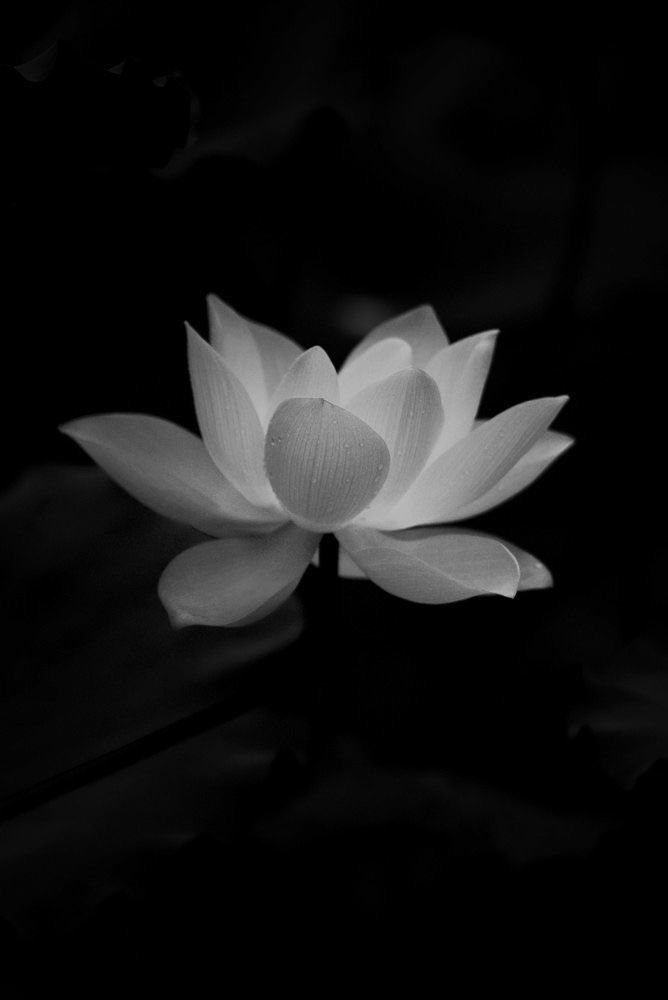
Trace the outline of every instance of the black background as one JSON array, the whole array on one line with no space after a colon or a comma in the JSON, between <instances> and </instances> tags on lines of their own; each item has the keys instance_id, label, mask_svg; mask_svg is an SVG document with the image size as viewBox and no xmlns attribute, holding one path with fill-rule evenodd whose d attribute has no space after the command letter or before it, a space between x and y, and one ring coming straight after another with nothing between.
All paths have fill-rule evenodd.
<instances>
[{"instance_id":1,"label":"black background","mask_svg":"<svg viewBox=\"0 0 668 1000\"><path fill-rule=\"evenodd\" d=\"M15 491L34 467L87 464L56 426L85 413L140 410L195 426L185 364L184 319L204 332L204 296L213 291L246 315L290 334L306 347L323 343L337 363L377 321L430 301L453 339L491 327L502 328L482 415L532 397L570 394L556 427L575 436L578 444L528 492L474 523L535 553L555 573L554 591L433 608L404 605L364 584L347 583L333 596L310 569L301 587L305 632L245 686L246 707L290 722L265 774L235 795L233 834L191 820L188 837L155 859L121 793L97 783L101 815L122 811L147 860L109 881L86 869L104 888L95 904L66 901L73 928L57 937L58 901L31 885L31 920L23 923L6 907L7 936L25 971L37 947L61 958L85 946L98 956L196 951L220 964L278 976L316 951L323 971L336 955L381 946L379 964L393 962L388 937L446 962L495 947L513 962L535 949L568 956L645 927L646 891L666 893L663 753L668 745L663 421L667 227L664 41L654 25L611 15L591 25L551 7L521 18L413 4L395 11L366 2L203 4L26 4L8 16L0 44L3 157L4 486ZM26 631L58 628L47 582L40 607L21 605L8 646L14 663ZM39 480L41 492L25 524L5 519L3 533L24 539L35 527L57 578L58 547L37 522L52 480ZM74 490L56 518L81 517L98 496ZM9 564L22 580L41 571L17 542ZM9 711L23 713L33 682L24 669ZM102 524L98 544L118 562L124 544ZM128 645L123 623L112 626L116 597L107 599L112 644ZM59 663L68 663L70 632L58 646ZM72 803L64 828L82 814ZM83 710L67 698L66 718ZM265 714L255 736L268 740Z\"/></svg>"}]
</instances>

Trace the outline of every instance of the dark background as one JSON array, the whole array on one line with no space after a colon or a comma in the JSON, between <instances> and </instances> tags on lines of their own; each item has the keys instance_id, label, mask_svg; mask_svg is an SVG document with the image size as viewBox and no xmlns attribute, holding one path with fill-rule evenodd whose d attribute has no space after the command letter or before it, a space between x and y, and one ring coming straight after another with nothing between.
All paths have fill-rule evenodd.
<instances>
[{"instance_id":1,"label":"dark background","mask_svg":"<svg viewBox=\"0 0 668 1000\"><path fill-rule=\"evenodd\" d=\"M518 946L595 954L597 941L645 930L645 891L665 892L665 756L668 746L663 420L667 233L664 38L653 24L611 14L591 25L560 7L516 18L414 3L396 10L361 2L204 4L27 4L6 15L1 41L4 368L3 534L8 546L8 712L25 732L33 769L12 795L56 773L60 735L30 742L31 720L60 718L77 733L95 701L98 619L89 610L68 630L61 624L85 590L105 609L105 741L78 746L82 760L198 709L225 702L227 689L212 681L191 689L183 678L205 645L222 643L222 661L247 662L218 747L203 744L193 773L219 767L202 792L207 822L178 783L179 764L158 756L182 824L167 846L152 835L161 807L159 781L129 765L121 773L145 786L156 808L142 811L114 783L88 785L95 805L63 796L51 800L65 856L105 848L56 886L49 867L54 839L29 840L39 809L5 821L7 837L25 845L11 872L6 935L25 970L36 947L62 957L85 946L98 956L193 948L222 964L281 970L291 955L365 950L393 935L443 960L496 945L511 962ZM228 638L208 634L169 650L179 683L165 696L160 651L142 655L142 709L134 729L113 703L131 704L134 648L119 607L124 568L148 599L174 538L162 539L142 570L128 539L162 531L85 470L86 460L55 428L66 419L109 410L153 413L195 426L185 364L184 318L204 332L204 296L213 291L245 314L310 345L323 343L337 363L368 329L391 314L430 301L453 339L495 326L502 328L482 415L543 395L570 394L557 428L577 437L577 446L525 494L474 523L530 550L553 570L555 590L433 609L402 604L364 583L347 583L333 596L310 569L299 592L303 607L271 656L253 640L244 655L229 654ZM226 741L240 724L258 770L218 787L237 759ZM145 643L165 625L153 604ZM81 820L93 808L100 828Z\"/></svg>"}]
</instances>

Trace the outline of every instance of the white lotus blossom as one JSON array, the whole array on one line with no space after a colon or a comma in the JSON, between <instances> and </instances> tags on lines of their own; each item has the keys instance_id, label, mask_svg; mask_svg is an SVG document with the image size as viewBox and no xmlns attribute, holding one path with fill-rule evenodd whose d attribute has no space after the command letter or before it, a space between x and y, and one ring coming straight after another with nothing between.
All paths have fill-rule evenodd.
<instances>
[{"instance_id":1,"label":"white lotus blossom","mask_svg":"<svg viewBox=\"0 0 668 1000\"><path fill-rule=\"evenodd\" d=\"M322 533L334 532L340 543L339 570L343 576L367 577L389 593L418 603L441 604L485 594L513 597L517 590L550 586L550 573L539 561L514 546L487 535L449 526L495 507L534 481L573 440L548 428L568 397L540 398L516 405L485 421L475 420L498 331L487 331L450 344L431 306L423 306L382 323L356 346L338 374L323 348L304 350L286 336L244 318L214 296L209 297L210 344L187 326L189 367L201 438L161 418L136 414L107 414L77 419L60 429L77 441L106 472L137 499L159 513L193 526L212 538L185 551L168 565L159 581L159 594L174 624L240 625L267 615L292 593L315 554Z\"/></svg>"}]
</instances>

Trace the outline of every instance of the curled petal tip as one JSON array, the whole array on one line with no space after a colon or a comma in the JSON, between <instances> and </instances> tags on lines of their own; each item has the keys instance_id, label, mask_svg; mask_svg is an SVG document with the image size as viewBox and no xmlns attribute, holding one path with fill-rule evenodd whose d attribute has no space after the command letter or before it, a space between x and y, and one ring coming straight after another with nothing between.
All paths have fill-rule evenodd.
<instances>
[{"instance_id":1,"label":"curled petal tip","mask_svg":"<svg viewBox=\"0 0 668 1000\"><path fill-rule=\"evenodd\" d=\"M554 581L552 574L548 568L538 560L531 560L523 570L522 575L522 585L523 589L548 589L553 587Z\"/></svg>"},{"instance_id":2,"label":"curled petal tip","mask_svg":"<svg viewBox=\"0 0 668 1000\"><path fill-rule=\"evenodd\" d=\"M184 628L198 624L197 620L187 612L182 610L177 607L169 605L161 595L160 596L168 616L170 624L175 630L180 630Z\"/></svg>"},{"instance_id":3,"label":"curled petal tip","mask_svg":"<svg viewBox=\"0 0 668 1000\"><path fill-rule=\"evenodd\" d=\"M494 588L489 590L489 593L496 596L500 596L509 599L514 599L516 596L520 587L520 571L518 565L517 574L515 578L505 580Z\"/></svg>"}]
</instances>

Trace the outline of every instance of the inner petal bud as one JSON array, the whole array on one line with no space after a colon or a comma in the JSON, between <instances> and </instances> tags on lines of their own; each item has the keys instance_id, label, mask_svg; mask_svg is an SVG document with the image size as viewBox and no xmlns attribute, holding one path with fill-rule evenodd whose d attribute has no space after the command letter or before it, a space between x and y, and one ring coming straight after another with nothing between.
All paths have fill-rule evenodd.
<instances>
[{"instance_id":1,"label":"inner petal bud","mask_svg":"<svg viewBox=\"0 0 668 1000\"><path fill-rule=\"evenodd\" d=\"M384 440L362 420L345 410L321 398L295 398L284 401L277 409L269 424L265 441L265 464L267 475L276 495L296 523L315 531L331 531L352 520L368 506L381 489L389 472L390 454Z\"/></svg>"}]
</instances>

